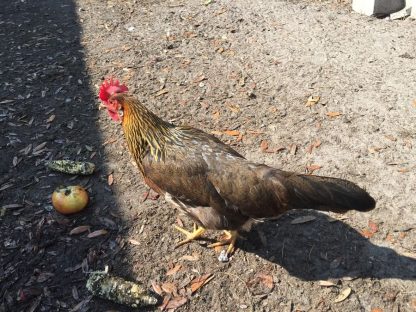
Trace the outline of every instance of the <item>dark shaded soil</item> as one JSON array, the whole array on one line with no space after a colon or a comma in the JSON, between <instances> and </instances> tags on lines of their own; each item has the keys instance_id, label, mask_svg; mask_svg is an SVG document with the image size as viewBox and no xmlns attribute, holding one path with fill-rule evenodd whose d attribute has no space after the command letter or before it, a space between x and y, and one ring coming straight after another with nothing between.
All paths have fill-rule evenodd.
<instances>
[{"instance_id":1,"label":"dark shaded soil","mask_svg":"<svg viewBox=\"0 0 416 312\"><path fill-rule=\"evenodd\" d=\"M114 274L144 284L150 289L161 285L163 298L186 298L182 311L416 311L415 163L416 86L414 82L416 49L411 20L389 22L352 15L345 1L227 2L215 1L206 5L201 1L68 1L0 1L0 73L1 77L0 112L0 311L131 311L126 307L90 296L85 287L87 276L83 271L102 270L108 264ZM156 198L143 183L127 152L120 127L110 121L96 99L98 84L108 75L118 77L155 113L178 124L186 123L216 134L250 159L289 170L348 178L366 188L378 201L377 209L367 214L351 213L342 216L306 211L292 212L276 221L258 224L239 241L239 249L229 263L218 263L219 251L206 248L220 233L208 233L207 239L174 249L181 237L171 225L182 222L191 229L193 223L181 216L162 199ZM67 217L54 212L50 199L54 188L63 184L81 184L88 189L92 200L84 212ZM50 159L69 159L95 162L97 172L87 178L49 172L44 164ZM192 280L207 273L213 274L213 279L192 295L189 291ZM81 225L90 225L91 231L106 230L107 234L88 239L88 232L70 236L70 230ZM346 288L352 288L351 296L336 304L336 297ZM316 218L307 223L291 224L293 220L304 215ZM319 103L305 106L309 95L320 96ZM266 153L260 149L262 140L270 146ZM168 282L178 289L171 293Z\"/></svg>"}]
</instances>

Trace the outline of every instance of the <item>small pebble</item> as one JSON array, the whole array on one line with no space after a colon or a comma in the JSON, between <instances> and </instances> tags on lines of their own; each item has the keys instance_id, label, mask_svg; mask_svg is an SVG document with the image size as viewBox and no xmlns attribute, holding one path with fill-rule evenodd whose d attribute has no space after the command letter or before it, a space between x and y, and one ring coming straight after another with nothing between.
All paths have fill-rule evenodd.
<instances>
[{"instance_id":1,"label":"small pebble","mask_svg":"<svg viewBox=\"0 0 416 312\"><path fill-rule=\"evenodd\" d=\"M222 262L228 262L229 260L228 256L225 250L222 250L218 258L219 261Z\"/></svg>"}]
</instances>

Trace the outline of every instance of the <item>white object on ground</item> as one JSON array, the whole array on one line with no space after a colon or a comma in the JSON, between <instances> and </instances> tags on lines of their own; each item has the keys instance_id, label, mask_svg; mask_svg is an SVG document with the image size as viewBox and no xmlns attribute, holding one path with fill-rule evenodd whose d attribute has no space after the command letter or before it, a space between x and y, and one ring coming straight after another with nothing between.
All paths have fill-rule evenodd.
<instances>
[{"instance_id":1,"label":"white object on ground","mask_svg":"<svg viewBox=\"0 0 416 312\"><path fill-rule=\"evenodd\" d=\"M410 8L406 8L394 13L390 14L389 18L392 20L403 18L409 16L411 14L412 8L408 7Z\"/></svg>"},{"instance_id":2,"label":"white object on ground","mask_svg":"<svg viewBox=\"0 0 416 312\"><path fill-rule=\"evenodd\" d=\"M411 11L414 11L414 0L406 0L405 7L401 10L397 12L390 14L390 19L393 20L397 19L404 18L411 15Z\"/></svg>"},{"instance_id":3,"label":"white object on ground","mask_svg":"<svg viewBox=\"0 0 416 312\"><path fill-rule=\"evenodd\" d=\"M411 14L410 17L414 19L416 19L416 0L408 0L410 3L411 10Z\"/></svg>"},{"instance_id":4,"label":"white object on ground","mask_svg":"<svg viewBox=\"0 0 416 312\"><path fill-rule=\"evenodd\" d=\"M352 6L353 10L359 13L364 14L369 16L376 15L389 15L393 13L397 12L401 10L405 7L405 0L353 0Z\"/></svg>"}]
</instances>

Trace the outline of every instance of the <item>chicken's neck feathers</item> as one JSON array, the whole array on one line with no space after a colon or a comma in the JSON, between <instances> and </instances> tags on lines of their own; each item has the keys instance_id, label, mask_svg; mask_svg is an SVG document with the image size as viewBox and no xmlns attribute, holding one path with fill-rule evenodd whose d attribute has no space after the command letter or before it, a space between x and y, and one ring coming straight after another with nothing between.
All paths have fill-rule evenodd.
<instances>
[{"instance_id":1,"label":"chicken's neck feathers","mask_svg":"<svg viewBox=\"0 0 416 312\"><path fill-rule=\"evenodd\" d=\"M156 161L162 160L165 158L167 149L167 144L171 144L182 145L181 141L187 136L185 131L183 129L163 120L139 103L130 103L127 100L124 108L123 127L129 150L135 160L139 165L145 156L150 152L150 153Z\"/></svg>"}]
</instances>

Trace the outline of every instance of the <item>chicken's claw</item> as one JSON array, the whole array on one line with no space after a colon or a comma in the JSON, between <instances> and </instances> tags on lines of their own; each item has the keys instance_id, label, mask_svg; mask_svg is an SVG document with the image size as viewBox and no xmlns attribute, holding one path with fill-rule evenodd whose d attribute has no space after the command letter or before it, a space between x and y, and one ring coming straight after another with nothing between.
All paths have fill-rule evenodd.
<instances>
[{"instance_id":1,"label":"chicken's claw","mask_svg":"<svg viewBox=\"0 0 416 312\"><path fill-rule=\"evenodd\" d=\"M186 238L187 239L183 240L176 245L175 248L179 247L196 239L200 237L206 230L206 229L202 227L198 227L195 223L194 225L193 232L190 232L181 227L174 225L174 228L184 234L185 234Z\"/></svg>"},{"instance_id":2,"label":"chicken's claw","mask_svg":"<svg viewBox=\"0 0 416 312\"><path fill-rule=\"evenodd\" d=\"M226 237L225 239L215 243L208 245L208 247L213 248L219 246L229 245L226 251L221 252L221 254L219 258L219 261L223 262L227 262L229 260L229 256L233 254L235 250L236 241L238 237L238 232L236 231L224 231L225 235L226 233Z\"/></svg>"}]
</instances>

